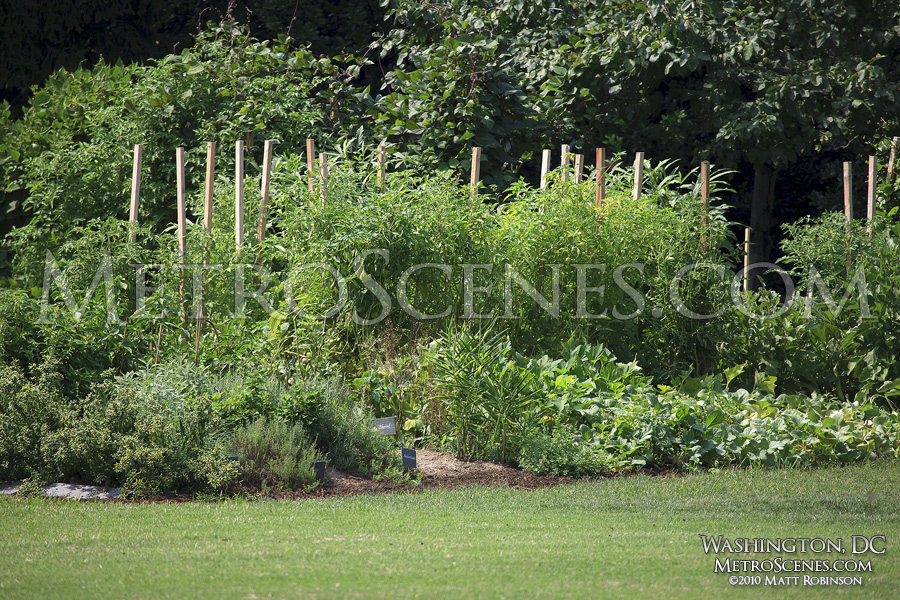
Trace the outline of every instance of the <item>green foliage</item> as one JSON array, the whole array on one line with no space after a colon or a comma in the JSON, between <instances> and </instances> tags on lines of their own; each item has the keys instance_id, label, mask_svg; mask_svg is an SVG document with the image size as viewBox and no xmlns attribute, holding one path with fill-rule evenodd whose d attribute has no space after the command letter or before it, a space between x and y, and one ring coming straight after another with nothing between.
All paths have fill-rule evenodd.
<instances>
[{"instance_id":1,"label":"green foliage","mask_svg":"<svg viewBox=\"0 0 900 600\"><path fill-rule=\"evenodd\" d=\"M449 440L458 455L467 458L487 458L504 462L513 461L521 433L534 425L537 415L528 415L526 409L535 393L532 374L518 365L508 341L490 328L477 329L467 324L449 329L444 340L438 340L434 353L429 357L446 417Z\"/></svg>"},{"instance_id":2,"label":"green foliage","mask_svg":"<svg viewBox=\"0 0 900 600\"><path fill-rule=\"evenodd\" d=\"M400 459L390 441L374 429L372 410L354 399L349 387L339 379L333 378L322 382L308 384L318 391L314 402L307 405L314 411L308 430L310 438L315 440L316 445L325 456L329 464L338 469L367 473L375 473L400 465Z\"/></svg>"},{"instance_id":3,"label":"green foliage","mask_svg":"<svg viewBox=\"0 0 900 600\"><path fill-rule=\"evenodd\" d=\"M278 418L270 419L263 417L235 430L231 444L237 455L242 472L241 481L247 488L265 490L272 489L280 491L311 488L317 485L316 476L313 469L313 463L322 458L301 424L292 425Z\"/></svg>"},{"instance_id":4,"label":"green foliage","mask_svg":"<svg viewBox=\"0 0 900 600\"><path fill-rule=\"evenodd\" d=\"M703 229L696 172L681 177L669 162L651 165L648 160L645 194L635 201L629 192L634 169L614 168L610 174L609 195L598 210L594 204L594 185L564 181L555 181L549 189L535 190L523 185L511 188L510 200L498 217L497 248L493 251L549 299L557 282L553 266L559 265L557 309L565 316L560 320L517 291L512 312L507 308L503 317L515 319L505 323L518 350L538 354L574 336L608 346L618 355L635 357L651 370L668 375L708 359L714 345L715 326L692 315L714 315L728 300L728 281L709 263L722 264L732 260L723 208L713 203L709 228ZM711 194L722 193L721 174L713 170ZM499 272L495 289L508 285ZM690 268L696 263L708 263L706 267Z\"/></svg>"},{"instance_id":5,"label":"green foliage","mask_svg":"<svg viewBox=\"0 0 900 600\"><path fill-rule=\"evenodd\" d=\"M108 323L104 308L87 311L84 319L78 319L63 306L48 304L44 314L55 325L48 327L40 325L41 305L23 290L0 289L0 361L19 367L27 374L33 373L33 365L41 364L47 359L54 359L57 369L67 382L61 393L70 398L82 397L88 393L91 384L99 381L102 372L123 361L136 347L135 339L122 338L123 325ZM103 301L99 298L95 298L95 306Z\"/></svg>"},{"instance_id":6,"label":"green foliage","mask_svg":"<svg viewBox=\"0 0 900 600\"><path fill-rule=\"evenodd\" d=\"M678 387L659 386L657 390L639 389L618 398L592 399L593 414L588 422L578 426L586 443L608 454L614 466L651 465L678 467L734 465L739 466L786 466L813 465L894 457L900 449L897 436L900 425L896 414L881 410L873 405L839 401L820 396L774 395L771 381L760 378L759 390L751 392L741 389L731 392L723 388L718 378L699 379L683 378Z\"/></svg>"},{"instance_id":7,"label":"green foliage","mask_svg":"<svg viewBox=\"0 0 900 600\"><path fill-rule=\"evenodd\" d=\"M434 382L425 358L429 348L423 340L414 338L415 333L410 330L410 339L404 347L397 331L388 325L377 336L373 335L365 346L361 361L368 369L352 380L354 389L358 391L363 401L372 407L374 417L395 417L397 425L396 439L406 447L411 447L431 435L431 421L438 419L442 411L436 408L437 402L434 398Z\"/></svg>"},{"instance_id":8,"label":"green foliage","mask_svg":"<svg viewBox=\"0 0 900 600\"><path fill-rule=\"evenodd\" d=\"M805 154L850 144L857 153L889 135L900 119L897 109L899 39L896 33L897 6L880 2L874 10L793 0L786 3L719 0L698 5L670 0L560 3L456 0L439 5L403 0L390 0L387 14L398 26L372 46L397 62L385 75L383 88L360 95L347 78L340 93L349 100L361 98L349 111L343 134L352 139L368 134L372 143L388 143L402 160L418 160L432 167L468 169L470 158L466 145L483 147L488 183L504 189L540 148L563 141L583 151L605 145L652 151L655 156L683 158L694 164L710 156L731 167L762 164L786 166Z\"/></svg>"},{"instance_id":9,"label":"green foliage","mask_svg":"<svg viewBox=\"0 0 900 600\"><path fill-rule=\"evenodd\" d=\"M790 392L834 392L841 399L866 403L872 401L896 408L900 387L897 355L900 297L900 273L897 259L900 228L892 218L873 220L870 230L859 222L848 224L841 213L829 213L813 221L804 221L787 228L790 236L784 244L787 262L793 265L792 274L797 287L789 304L771 292L749 297L746 312L736 311L725 329L729 344L721 343L720 367L745 364L748 373L759 371L778 378L783 389Z\"/></svg>"},{"instance_id":10,"label":"green foliage","mask_svg":"<svg viewBox=\"0 0 900 600\"><path fill-rule=\"evenodd\" d=\"M285 40L274 43L254 41L245 30L228 21L198 35L195 46L147 66L97 65L91 71L57 72L36 93L23 118L13 123L0 122L12 137L0 180L6 191L28 189L17 206L32 219L28 224L13 231L6 243L18 256L18 274L22 285L34 285L36 270L43 265L44 252L73 237L73 228L99 223L111 216L127 217L134 144L143 144L143 175L141 183L140 221L157 230L174 221L174 148L186 147L187 188L202 189L206 151L204 142L218 142L217 173L229 174L234 172L234 153L228 150L235 140L266 138L290 148L301 148L306 137L315 137L322 112L308 96L319 80L313 76L315 61L306 50L291 50ZM248 145L249 173L261 160L261 148ZM189 204L194 214L202 214L201 194L190 193ZM219 175L217 185L228 186L230 175Z\"/></svg>"},{"instance_id":11,"label":"green foliage","mask_svg":"<svg viewBox=\"0 0 900 600\"><path fill-rule=\"evenodd\" d=\"M0 477L11 480L42 476L46 472L42 456L42 442L46 435L62 426L62 411L66 403L62 393L63 379L57 371L58 362L50 359L32 368L33 374L30 378L17 365L2 365L0 372L0 395L2 406L0 413Z\"/></svg>"},{"instance_id":12,"label":"green foliage","mask_svg":"<svg viewBox=\"0 0 900 600\"><path fill-rule=\"evenodd\" d=\"M453 332L435 353L434 376L442 382L449 420L446 434L454 441L466 440L471 455L503 459L504 454L496 449L494 418L501 416L516 427L516 456L521 467L538 472L578 475L646 466L684 468L731 466L785 466L814 465L896 457L900 448L900 417L869 402L837 400L827 396L775 395L775 378L758 372L752 391L727 389L741 369L729 369L725 382L719 377L696 378L683 375L671 386L654 386L635 363L618 363L609 351L601 347L566 343L560 359L541 358L516 363L504 357L506 349L497 336ZM532 376L531 385L513 390L503 405L515 408L499 416L493 394L499 387L504 369L517 369Z\"/></svg>"},{"instance_id":13,"label":"green foliage","mask_svg":"<svg viewBox=\"0 0 900 600\"><path fill-rule=\"evenodd\" d=\"M553 433L535 432L527 434L522 442L522 446L518 459L518 464L523 470L537 474L550 474L563 476L580 477L603 474L608 468L602 459L571 433L563 430L558 430Z\"/></svg>"},{"instance_id":14,"label":"green foliage","mask_svg":"<svg viewBox=\"0 0 900 600\"><path fill-rule=\"evenodd\" d=\"M41 442L41 452L45 467L44 474L50 481L80 481L109 486L122 480L122 473L117 470L117 456L124 439L135 430L140 413L127 391L114 383L110 378L93 387L83 401L70 403L61 408L61 428L46 432Z\"/></svg>"},{"instance_id":15,"label":"green foliage","mask_svg":"<svg viewBox=\"0 0 900 600\"><path fill-rule=\"evenodd\" d=\"M118 484L140 493L217 490L236 475L231 466L221 462L222 448L209 436L217 430L217 419L208 401L192 395L204 382L188 383L184 372L172 367L114 381L109 373L83 398L70 399L62 394L63 381L58 362L52 359L33 369L33 376L26 376L18 366L4 366L0 381L6 406L0 417L0 478L38 477L47 481L70 481L108 486Z\"/></svg>"},{"instance_id":16,"label":"green foliage","mask_svg":"<svg viewBox=\"0 0 900 600\"><path fill-rule=\"evenodd\" d=\"M149 494L173 491L206 491L221 486L223 481L236 475L224 461L217 461L207 453L212 449L221 454L225 450L215 435L221 430L221 423L204 389L208 389L209 379L191 370L187 365L167 364L159 368L132 374L122 379L122 385L134 400L136 413L133 428L122 437L116 457L116 469L123 486L140 494ZM225 474L210 469L218 464Z\"/></svg>"},{"instance_id":17,"label":"green foliage","mask_svg":"<svg viewBox=\"0 0 900 600\"><path fill-rule=\"evenodd\" d=\"M26 478L16 491L17 496L21 498L38 498L43 497L45 490L45 486L40 480L32 478Z\"/></svg>"},{"instance_id":18,"label":"green foliage","mask_svg":"<svg viewBox=\"0 0 900 600\"><path fill-rule=\"evenodd\" d=\"M241 372L226 372L216 384L220 390L211 395L214 409L229 429L241 425L246 426L272 413L275 407L282 406L288 403L287 393L277 379L265 378L257 371Z\"/></svg>"},{"instance_id":19,"label":"green foliage","mask_svg":"<svg viewBox=\"0 0 900 600\"><path fill-rule=\"evenodd\" d=\"M879 217L872 224L859 219L848 223L845 216L838 212L828 212L817 218L806 217L783 227L788 234L782 243L782 248L785 254L784 261L793 266L791 274L799 280L801 291L815 290L817 275L830 290L841 284L846 284L859 268L869 271L876 267L881 257L879 252L887 243L891 233L885 222Z\"/></svg>"}]
</instances>

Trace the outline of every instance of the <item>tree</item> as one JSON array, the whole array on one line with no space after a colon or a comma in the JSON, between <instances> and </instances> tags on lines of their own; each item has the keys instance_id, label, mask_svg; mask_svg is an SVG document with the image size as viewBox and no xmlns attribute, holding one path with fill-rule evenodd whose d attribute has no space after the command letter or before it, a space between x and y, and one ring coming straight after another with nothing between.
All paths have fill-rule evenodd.
<instances>
[{"instance_id":1,"label":"tree","mask_svg":"<svg viewBox=\"0 0 900 600\"><path fill-rule=\"evenodd\" d=\"M388 140L402 148L433 153L438 164L467 166L464 142L484 146L487 162L514 170L543 145L565 141L586 150L601 145L644 150L654 157L684 159L690 167L707 158L730 169L751 164L752 263L766 261L772 249L772 218L776 177L802 156L837 148L864 155L900 122L900 5L888 1L835 3L817 0L711 0L703 2L603 0L580 2L505 0L453 0L437 5L421 1L392 0L388 13L397 25L381 46L384 54L398 59L379 94L371 95L356 122L379 141ZM516 173L494 181L501 185Z\"/></svg>"},{"instance_id":2,"label":"tree","mask_svg":"<svg viewBox=\"0 0 900 600\"><path fill-rule=\"evenodd\" d=\"M622 2L620 14L621 33L603 43L586 37L580 47L583 56L597 57L584 71L604 72L600 88L595 90L602 102L618 97L626 104L642 102L661 107L652 120L664 135L695 136L695 155L713 156L718 163L734 166L742 159L754 165L751 207L751 262L767 261L772 248L771 228L776 174L802 156L829 148L848 147L868 153L900 121L900 6L891 2L837 4L815 0L751 1L716 0L701 3L656 1L641 5Z\"/></svg>"},{"instance_id":3,"label":"tree","mask_svg":"<svg viewBox=\"0 0 900 600\"><path fill-rule=\"evenodd\" d=\"M143 144L140 221L144 225L164 227L175 221L175 147L186 147L188 188L203 189L206 142L217 142L216 173L229 177L234 171L234 141L242 139L274 139L283 153L302 148L306 138L316 138L321 146L324 109L313 97L313 89L320 84L319 63L307 50L291 48L284 37L273 44L252 39L246 28L227 21L198 34L194 47L146 66L100 63L90 70L58 71L35 94L20 120L11 120L8 105L0 103L0 206L8 205L6 212L28 221L5 235L2 249L15 253L17 274L25 282L39 281L45 252L77 236L72 232L113 217L127 218L134 144ZM246 159L250 167L261 162L261 144L248 145ZM192 214L202 214L199 194L187 198Z\"/></svg>"}]
</instances>

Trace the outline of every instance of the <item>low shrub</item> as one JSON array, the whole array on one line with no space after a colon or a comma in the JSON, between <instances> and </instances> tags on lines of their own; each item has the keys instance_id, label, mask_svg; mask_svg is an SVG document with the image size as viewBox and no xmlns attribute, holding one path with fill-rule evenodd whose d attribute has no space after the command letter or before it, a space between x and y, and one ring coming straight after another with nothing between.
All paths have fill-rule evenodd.
<instances>
[{"instance_id":1,"label":"low shrub","mask_svg":"<svg viewBox=\"0 0 900 600\"><path fill-rule=\"evenodd\" d=\"M576 477L599 475L608 470L600 453L594 452L570 432L563 430L557 430L551 434L540 432L532 432L524 438L518 459L519 466L524 470L540 475L547 474Z\"/></svg>"},{"instance_id":2,"label":"low shrub","mask_svg":"<svg viewBox=\"0 0 900 600\"><path fill-rule=\"evenodd\" d=\"M60 481L108 486L120 485L141 494L219 490L236 477L233 467L223 461L224 453L215 436L222 426L208 400L190 391L202 382L183 387L187 371L179 376L170 365L131 376L116 378L109 371L82 399L69 399L62 394L63 378L58 360L48 359L45 363L33 367L29 377L18 366L6 365L0 371L0 394L4 399L4 410L0 412L0 479L38 478L43 481Z\"/></svg>"},{"instance_id":3,"label":"low shrub","mask_svg":"<svg viewBox=\"0 0 900 600\"><path fill-rule=\"evenodd\" d=\"M326 455L328 463L338 469L372 473L400 465L400 459L391 441L378 433L374 427L374 416L370 408L354 398L350 389L341 378L335 377L324 381L307 383L297 392L305 400L302 404L305 410L301 417L307 419L309 434L321 452Z\"/></svg>"},{"instance_id":4,"label":"low shrub","mask_svg":"<svg viewBox=\"0 0 900 600\"><path fill-rule=\"evenodd\" d=\"M139 406L134 402L126 390L120 386L110 377L93 387L82 403L69 403L60 413L63 426L45 434L41 447L45 476L51 481L78 481L98 485L111 486L119 480L121 474L116 469L117 457L124 438L134 431L140 414Z\"/></svg>"},{"instance_id":5,"label":"low shrub","mask_svg":"<svg viewBox=\"0 0 900 600\"><path fill-rule=\"evenodd\" d=\"M231 444L238 457L242 473L241 481L244 486L265 491L271 489L282 491L315 487L317 483L313 467L314 462L323 458L308 436L303 426L299 424L292 425L281 419L263 417L236 429Z\"/></svg>"},{"instance_id":6,"label":"low shrub","mask_svg":"<svg viewBox=\"0 0 900 600\"><path fill-rule=\"evenodd\" d=\"M45 437L62 427L67 401L62 393L63 379L59 372L59 361L49 359L38 365L33 365L30 377L17 365L0 365L0 466L0 479L13 480L44 476L47 470L43 455Z\"/></svg>"}]
</instances>

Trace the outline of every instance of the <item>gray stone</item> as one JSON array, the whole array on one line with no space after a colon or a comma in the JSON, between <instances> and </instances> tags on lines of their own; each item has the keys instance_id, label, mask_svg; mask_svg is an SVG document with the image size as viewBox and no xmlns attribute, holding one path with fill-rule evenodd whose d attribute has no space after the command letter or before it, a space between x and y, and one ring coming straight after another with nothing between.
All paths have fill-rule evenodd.
<instances>
[{"instance_id":1,"label":"gray stone","mask_svg":"<svg viewBox=\"0 0 900 600\"><path fill-rule=\"evenodd\" d=\"M120 489L114 488L105 488L96 486L56 483L45 487L44 495L48 497L59 497L79 500L94 499L105 499L118 497L122 493ZM23 482L11 482L9 483L0 483L0 493L7 494L15 494Z\"/></svg>"}]
</instances>

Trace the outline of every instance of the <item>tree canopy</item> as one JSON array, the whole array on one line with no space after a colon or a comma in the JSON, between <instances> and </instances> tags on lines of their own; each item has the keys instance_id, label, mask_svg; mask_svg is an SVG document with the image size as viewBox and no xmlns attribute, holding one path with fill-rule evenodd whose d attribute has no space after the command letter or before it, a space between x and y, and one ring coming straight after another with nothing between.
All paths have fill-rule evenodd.
<instances>
[{"instance_id":1,"label":"tree canopy","mask_svg":"<svg viewBox=\"0 0 900 600\"><path fill-rule=\"evenodd\" d=\"M776 175L802 157L832 151L871 155L879 141L898 131L900 106L900 6L889 1L834 3L815 0L711 0L706 2L599 0L585 2L453 0L439 5L420 1L390 0L388 13L396 27L376 45L384 57L396 57L396 67L385 74L383 87L362 96L363 102L348 102L350 117L344 124L358 137L392 144L402 153L431 156L435 165L444 169L467 164L467 146L482 146L491 183L502 186L528 170L522 166L543 146L564 142L587 152L600 145L628 151L642 150L655 157L681 159L686 168L711 159L721 166L743 169L751 179L744 201L750 206L754 262L766 258L772 247L771 227Z\"/></svg>"},{"instance_id":2,"label":"tree canopy","mask_svg":"<svg viewBox=\"0 0 900 600\"><path fill-rule=\"evenodd\" d=\"M105 65L90 73L54 76L36 95L22 124L4 126L17 140L9 143L2 177L7 191L31 185L32 198L6 195L6 206L39 212L36 186L21 179L26 160L50 160L49 153L109 128L58 94L69 77L96 99L90 110L113 111L104 118L134 124L146 138L168 130L170 146L189 144L210 133L199 127L195 111L216 110L215 131L234 130L235 137L272 128L296 142L281 121L303 103L317 114L294 133L327 135L344 149L368 149L382 142L389 147L392 165L467 170L472 145L482 147L485 183L501 192L521 176L536 180L538 150L565 142L584 154L598 147L627 152L642 151L657 159L678 159L687 170L705 159L740 172L735 201L753 230L753 261L769 256L778 177L813 156L848 159L874 153L877 144L900 131L900 5L889 1L834 3L816 0L709 0L705 2L608 0L451 0L438 4L416 0L383 0L386 32L368 45L332 57L317 55L282 36L279 49L252 42L238 60L265 66L266 77L241 78L226 64L227 86L214 77L206 84L198 80L212 63L195 49L126 75L137 78L137 86L101 91L118 77ZM130 89L145 90L157 103L139 111L159 118L141 120L120 98L138 106ZM301 12L291 26L297 32L316 23L314 15Z\"/></svg>"}]
</instances>

